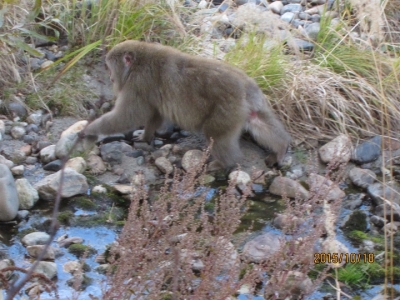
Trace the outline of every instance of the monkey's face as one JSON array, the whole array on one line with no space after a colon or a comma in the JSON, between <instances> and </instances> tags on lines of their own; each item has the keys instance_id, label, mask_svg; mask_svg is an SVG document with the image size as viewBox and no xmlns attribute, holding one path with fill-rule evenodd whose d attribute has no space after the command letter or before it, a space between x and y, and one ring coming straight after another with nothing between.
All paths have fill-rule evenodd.
<instances>
[{"instance_id":1,"label":"monkey's face","mask_svg":"<svg viewBox=\"0 0 400 300\"><path fill-rule=\"evenodd\" d=\"M123 55L117 54L113 55L115 54L111 51L106 58L106 68L108 71L110 78L110 80L113 84L113 88L117 93L121 90L128 78L132 67L133 59L132 55L128 53L124 53Z\"/></svg>"},{"instance_id":2,"label":"monkey's face","mask_svg":"<svg viewBox=\"0 0 400 300\"><path fill-rule=\"evenodd\" d=\"M109 62L106 61L105 68L108 73L109 77L111 82L114 83L113 73L109 65Z\"/></svg>"}]
</instances>

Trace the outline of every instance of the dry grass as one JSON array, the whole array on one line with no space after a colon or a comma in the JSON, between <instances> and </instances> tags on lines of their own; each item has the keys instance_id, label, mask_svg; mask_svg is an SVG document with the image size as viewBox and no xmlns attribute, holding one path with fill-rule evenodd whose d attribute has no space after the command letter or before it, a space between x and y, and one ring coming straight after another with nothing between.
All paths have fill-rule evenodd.
<instances>
[{"instance_id":1,"label":"dry grass","mask_svg":"<svg viewBox=\"0 0 400 300\"><path fill-rule=\"evenodd\" d=\"M350 77L341 75L320 66L303 62L299 62L288 72L286 89L276 88L275 97L279 99L279 111L294 136L324 138L332 138L341 132L350 134L354 136L367 136L379 133L383 127L395 131L400 128L400 108L398 100L398 90L389 90L384 93L376 86L370 84L362 77ZM388 108L383 111L382 106ZM390 77L385 77L388 82Z\"/></svg>"},{"instance_id":2,"label":"dry grass","mask_svg":"<svg viewBox=\"0 0 400 300\"><path fill-rule=\"evenodd\" d=\"M245 211L246 192L243 196L237 196L234 181L230 184L226 191L217 197L213 214L209 214L205 209L205 197L208 189L200 188L203 163L183 176L176 175L171 183L166 183L154 200L150 202L143 183L134 194L126 224L118 240L118 245L111 249L111 259L116 259L110 281L111 287L105 294L105 299L127 299L133 297L140 299L184 299L191 296L195 299L223 299L235 293L242 284L254 285L256 273L249 271L239 280L239 274L247 265L240 262L238 255L230 241ZM195 268L192 263L202 261L202 266Z\"/></svg>"}]
</instances>

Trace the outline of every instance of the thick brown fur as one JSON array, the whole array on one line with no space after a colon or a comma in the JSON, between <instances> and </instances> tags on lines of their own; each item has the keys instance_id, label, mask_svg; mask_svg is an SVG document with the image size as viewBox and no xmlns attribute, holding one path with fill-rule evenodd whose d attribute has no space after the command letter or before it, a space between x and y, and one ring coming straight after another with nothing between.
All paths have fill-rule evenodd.
<instances>
[{"instance_id":1,"label":"thick brown fur","mask_svg":"<svg viewBox=\"0 0 400 300\"><path fill-rule=\"evenodd\" d=\"M248 130L260 146L270 149L273 153L270 163L281 164L290 142L290 136L275 115L255 81L238 68L219 61L186 54L170 47L155 44L129 40L116 45L107 55L106 62L117 98L114 109L91 123L85 130L84 135L110 134L129 131L138 126L145 125L144 141L150 142L156 129L166 120L175 123L185 130L203 132L208 140L213 137L214 142L212 154L224 167L232 167L239 163L242 155L239 145L239 139L243 129Z\"/></svg>"}]
</instances>

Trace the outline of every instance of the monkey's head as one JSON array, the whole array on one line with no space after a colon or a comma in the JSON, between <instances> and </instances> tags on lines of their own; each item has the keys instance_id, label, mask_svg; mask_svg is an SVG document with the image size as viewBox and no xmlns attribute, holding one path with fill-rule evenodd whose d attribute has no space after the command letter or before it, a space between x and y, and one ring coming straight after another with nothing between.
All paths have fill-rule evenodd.
<instances>
[{"instance_id":1,"label":"monkey's head","mask_svg":"<svg viewBox=\"0 0 400 300\"><path fill-rule=\"evenodd\" d=\"M110 79L114 86L119 92L123 87L129 76L134 64L137 65L140 60L139 58L145 51L145 43L140 42L138 41L128 40L117 45L107 54L106 59L106 67L109 72Z\"/></svg>"}]
</instances>

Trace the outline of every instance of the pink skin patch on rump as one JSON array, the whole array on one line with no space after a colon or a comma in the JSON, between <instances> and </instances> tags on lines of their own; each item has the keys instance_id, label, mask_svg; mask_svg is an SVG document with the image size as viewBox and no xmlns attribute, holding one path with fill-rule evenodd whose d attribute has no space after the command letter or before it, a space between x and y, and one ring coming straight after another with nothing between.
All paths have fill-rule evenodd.
<instances>
[{"instance_id":1,"label":"pink skin patch on rump","mask_svg":"<svg viewBox=\"0 0 400 300\"><path fill-rule=\"evenodd\" d=\"M258 116L257 112L253 111L250 112L250 117L251 119L256 118L258 118Z\"/></svg>"}]
</instances>

